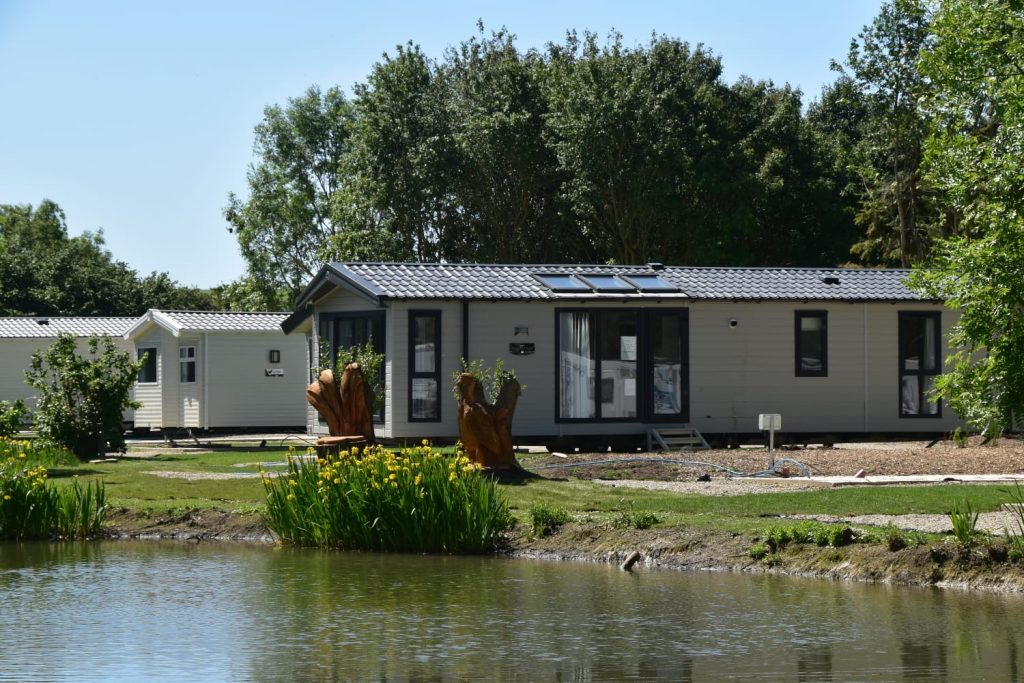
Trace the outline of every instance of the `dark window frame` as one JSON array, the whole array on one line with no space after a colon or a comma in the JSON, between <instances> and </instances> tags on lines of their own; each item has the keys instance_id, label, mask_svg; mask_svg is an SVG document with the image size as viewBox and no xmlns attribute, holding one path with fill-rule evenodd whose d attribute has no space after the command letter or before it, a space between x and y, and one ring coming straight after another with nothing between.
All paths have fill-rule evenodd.
<instances>
[{"instance_id":1,"label":"dark window frame","mask_svg":"<svg viewBox=\"0 0 1024 683\"><path fill-rule=\"evenodd\" d=\"M941 375L944 356L943 351L942 322L941 312L921 311L898 311L897 384L897 414L900 419L941 419L943 405L941 399L935 402L936 410L933 414L922 413L919 408L928 401L924 381L926 377L936 377ZM920 367L916 370L908 370L904 369L906 346L908 341L907 322L917 319L931 321L935 326L935 348L934 369L927 370ZM903 380L905 376L918 376L919 406L918 414L903 413ZM918 364L924 366L923 362Z\"/></svg>"},{"instance_id":2,"label":"dark window frame","mask_svg":"<svg viewBox=\"0 0 1024 683\"><path fill-rule=\"evenodd\" d=\"M386 375L387 354L386 347L387 332L386 319L386 311L382 309L370 309L355 311L339 311L323 312L318 314L314 331L317 336L317 344L318 358L312 359L315 366L319 367L320 362L321 344L325 342L329 345L329 357L332 367L337 361L337 345L335 337L335 323L341 320L354 319L365 319L378 322L380 330L380 340L374 339L374 347L377 353L384 354L384 361L380 369L382 382ZM385 386L382 408L371 416L374 424L381 424L385 422L387 402L387 387ZM330 336L326 337L322 334L322 327L326 324L331 325Z\"/></svg>"},{"instance_id":3,"label":"dark window frame","mask_svg":"<svg viewBox=\"0 0 1024 683\"><path fill-rule=\"evenodd\" d=\"M441 393L442 389L441 354L441 333L442 311L434 309L429 310L417 309L409 309L408 314L407 342L408 348L408 383L407 418L409 423L442 422L442 408ZM415 343L415 321L419 318L434 318L434 372L416 372L415 358L416 354ZM413 410L413 387L414 379L435 379L438 394L436 416L427 418L423 417L414 417Z\"/></svg>"},{"instance_id":4,"label":"dark window frame","mask_svg":"<svg viewBox=\"0 0 1024 683\"><path fill-rule=\"evenodd\" d=\"M158 354L158 347L153 347L139 347L136 349L137 355L137 360L142 359L145 353L145 361L137 376L136 384L159 384ZM143 375L149 368L152 364L152 380L144 380Z\"/></svg>"},{"instance_id":5,"label":"dark window frame","mask_svg":"<svg viewBox=\"0 0 1024 683\"><path fill-rule=\"evenodd\" d=\"M794 343L795 377L828 377L828 310L796 310L794 318ZM802 334L801 321L806 318L820 318L822 323L821 330L821 370L817 371L804 370L801 363L802 355Z\"/></svg>"},{"instance_id":6,"label":"dark window frame","mask_svg":"<svg viewBox=\"0 0 1024 683\"><path fill-rule=\"evenodd\" d=\"M655 424L662 423L685 423L689 421L690 407L689 376L689 309L684 307L658 308L624 307L568 307L554 309L554 364L555 386L554 423L574 424L623 423ZM635 312L637 319L637 417L602 417L601 412L600 390L602 360L599 345L595 354L594 382L595 418L564 418L560 414L562 389L560 360L561 338L560 316L564 313L591 313L594 328L593 343L600 345L600 336L604 329L602 319L605 313ZM675 315L680 316L681 367L682 397L680 413L672 415L664 414L654 415L651 372L653 367L652 328L655 317Z\"/></svg>"}]
</instances>

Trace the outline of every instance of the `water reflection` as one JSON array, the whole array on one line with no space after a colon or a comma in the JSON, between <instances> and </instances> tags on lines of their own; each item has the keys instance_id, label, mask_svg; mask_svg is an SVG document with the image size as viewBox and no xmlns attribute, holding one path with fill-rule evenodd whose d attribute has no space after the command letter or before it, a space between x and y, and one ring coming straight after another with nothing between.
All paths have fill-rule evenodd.
<instances>
[{"instance_id":1,"label":"water reflection","mask_svg":"<svg viewBox=\"0 0 1024 683\"><path fill-rule=\"evenodd\" d=\"M0 545L0 680L74 679L79 680L332 680L362 678L439 681L473 678L574 681L607 680L810 680L1019 680L1020 597L978 595L749 576L655 572L624 573L611 566L467 558L386 556L246 547L151 543Z\"/></svg>"}]
</instances>

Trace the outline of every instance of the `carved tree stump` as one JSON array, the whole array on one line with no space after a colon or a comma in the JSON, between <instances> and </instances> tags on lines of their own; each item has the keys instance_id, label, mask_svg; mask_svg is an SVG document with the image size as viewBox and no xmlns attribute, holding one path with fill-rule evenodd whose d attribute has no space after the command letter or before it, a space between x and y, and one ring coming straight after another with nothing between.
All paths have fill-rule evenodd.
<instances>
[{"instance_id":1,"label":"carved tree stump","mask_svg":"<svg viewBox=\"0 0 1024 683\"><path fill-rule=\"evenodd\" d=\"M461 398L459 402L458 421L461 441L466 454L472 460L485 467L495 469L509 469L517 466L514 454L511 433L511 423L522 387L516 379L511 378L504 380L495 404L488 404L478 381L470 373L462 373L458 381Z\"/></svg>"},{"instance_id":2,"label":"carved tree stump","mask_svg":"<svg viewBox=\"0 0 1024 683\"><path fill-rule=\"evenodd\" d=\"M327 422L330 437L360 437L368 443L374 443L374 435L372 418L370 410L374 402L373 391L365 381L358 363L351 363L344 368L340 384L336 382L333 371L329 369L321 371L317 382L310 384L307 388L307 400Z\"/></svg>"}]
</instances>

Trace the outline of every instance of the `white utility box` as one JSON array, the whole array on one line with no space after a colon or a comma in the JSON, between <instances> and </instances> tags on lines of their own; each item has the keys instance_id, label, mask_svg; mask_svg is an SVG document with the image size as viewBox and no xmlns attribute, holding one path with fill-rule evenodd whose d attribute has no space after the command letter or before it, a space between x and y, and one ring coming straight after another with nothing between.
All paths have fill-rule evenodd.
<instances>
[{"instance_id":1,"label":"white utility box","mask_svg":"<svg viewBox=\"0 0 1024 683\"><path fill-rule=\"evenodd\" d=\"M781 418L781 414L759 414L758 419L758 428L762 431L781 431L782 425Z\"/></svg>"}]
</instances>

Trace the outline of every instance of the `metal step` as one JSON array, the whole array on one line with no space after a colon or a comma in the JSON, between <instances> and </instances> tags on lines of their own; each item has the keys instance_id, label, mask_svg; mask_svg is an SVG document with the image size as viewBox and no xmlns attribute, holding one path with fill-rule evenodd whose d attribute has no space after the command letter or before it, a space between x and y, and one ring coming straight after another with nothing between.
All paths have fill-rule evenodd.
<instances>
[{"instance_id":1,"label":"metal step","mask_svg":"<svg viewBox=\"0 0 1024 683\"><path fill-rule=\"evenodd\" d=\"M647 433L647 451L660 450L668 451L681 450L691 450L695 448L710 449L710 446L696 428L686 426L677 428L649 429Z\"/></svg>"}]
</instances>

